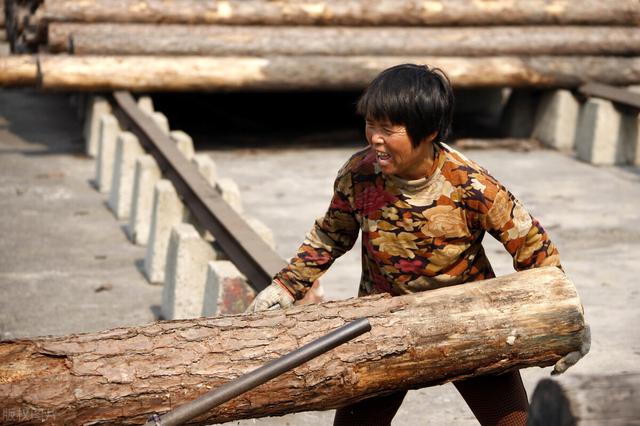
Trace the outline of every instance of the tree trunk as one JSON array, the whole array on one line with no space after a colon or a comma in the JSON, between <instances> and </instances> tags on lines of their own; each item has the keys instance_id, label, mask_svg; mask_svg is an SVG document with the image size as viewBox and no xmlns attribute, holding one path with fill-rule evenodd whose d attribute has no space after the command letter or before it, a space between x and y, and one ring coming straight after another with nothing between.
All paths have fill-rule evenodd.
<instances>
[{"instance_id":1,"label":"tree trunk","mask_svg":"<svg viewBox=\"0 0 640 426\"><path fill-rule=\"evenodd\" d=\"M285 55L300 56L313 55L358 56L376 55L385 56L415 55L446 56L454 52L458 56L531 55L636 55L640 53L640 28L626 27L558 27L551 30L547 27L476 27L454 28L346 27L236 26L125 24L104 23L100 24L54 23L49 25L48 46L50 52L66 52L78 54L133 55L199 55L222 56L264 56Z\"/></svg>"},{"instance_id":2,"label":"tree trunk","mask_svg":"<svg viewBox=\"0 0 640 426\"><path fill-rule=\"evenodd\" d=\"M605 375L571 375L563 376L558 380L545 379L540 381L534 390L529 411L529 426L574 425L600 425L619 426L636 424L640 423L640 405L638 405L638 395L640 395L640 373Z\"/></svg>"},{"instance_id":3,"label":"tree trunk","mask_svg":"<svg viewBox=\"0 0 640 426\"><path fill-rule=\"evenodd\" d=\"M123 89L135 91L184 91L201 90L222 91L245 90L361 90L381 71L391 66L406 62L423 63L443 69L456 87L573 87L592 80L615 85L629 85L640 83L640 58L606 57L498 57L476 58L446 57L376 57L372 56L352 57L318 56L296 57L257 57L87 56L41 55L39 64L42 76L42 86L46 89L91 91Z\"/></svg>"},{"instance_id":4,"label":"tree trunk","mask_svg":"<svg viewBox=\"0 0 640 426\"><path fill-rule=\"evenodd\" d=\"M8 56L0 57L0 87L7 86L35 86L37 82L38 69L36 56L28 55L21 55L17 56Z\"/></svg>"},{"instance_id":5,"label":"tree trunk","mask_svg":"<svg viewBox=\"0 0 640 426\"><path fill-rule=\"evenodd\" d=\"M559 25L591 24L602 25L636 25L640 20L640 11L636 0L617 0L613 2L605 2L598 0L583 0L579 2L568 2L564 0L526 0L522 1L504 0L481 1L467 0L434 0L430 1L408 0L304 0L292 1L240 0L218 1L186 0L87 0L80 2L76 0L47 0L38 13L43 23L56 21L97 22L136 22L159 23L292 25L363 25L368 26L395 25L399 26L414 25Z\"/></svg>"},{"instance_id":6,"label":"tree trunk","mask_svg":"<svg viewBox=\"0 0 640 426\"><path fill-rule=\"evenodd\" d=\"M25 423L38 423L45 417L47 424L141 424L151 412L163 413L299 347L356 318L368 317L373 327L370 332L214 409L194 422L204 424L312 410L326 410L399 389L419 388L465 378L534 366L551 366L562 356L580 348L585 327L582 308L574 286L558 268L546 267L488 280L399 297L378 296L302 306L256 314L160 322L141 327L116 329L97 333L0 342L0 401L5 412L24 411ZM8 423L6 415L0 422Z\"/></svg>"}]
</instances>

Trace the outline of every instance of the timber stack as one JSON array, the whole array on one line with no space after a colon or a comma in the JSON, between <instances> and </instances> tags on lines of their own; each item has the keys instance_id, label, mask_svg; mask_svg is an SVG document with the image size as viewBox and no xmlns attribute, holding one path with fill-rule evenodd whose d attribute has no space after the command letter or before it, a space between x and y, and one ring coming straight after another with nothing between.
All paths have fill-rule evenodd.
<instances>
[{"instance_id":1,"label":"timber stack","mask_svg":"<svg viewBox=\"0 0 640 426\"><path fill-rule=\"evenodd\" d=\"M0 67L0 82L33 83L48 89L87 90L125 89L143 91L176 90L361 90L381 69L403 62L425 63L445 69L456 87L574 87L588 80L623 86L640 83L640 4L637 0L599 1L530 0L510 1L441 0L425 2L414 0L385 0L374 2L363 0L230 0L224 1L166 0L6 0L7 35L17 56Z\"/></svg>"}]
</instances>

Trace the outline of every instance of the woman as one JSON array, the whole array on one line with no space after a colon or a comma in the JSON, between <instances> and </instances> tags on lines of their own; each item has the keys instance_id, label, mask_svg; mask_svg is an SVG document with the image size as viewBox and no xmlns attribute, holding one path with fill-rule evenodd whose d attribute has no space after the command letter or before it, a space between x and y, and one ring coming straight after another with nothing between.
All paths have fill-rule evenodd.
<instances>
[{"instance_id":1,"label":"woman","mask_svg":"<svg viewBox=\"0 0 640 426\"><path fill-rule=\"evenodd\" d=\"M366 119L366 136L369 146L351 157L338 173L330 206L325 216L317 221L289 265L276 275L271 285L258 294L248 311L264 310L276 305L285 307L302 298L315 280L340 256L350 249L362 231L362 273L359 296L381 293L401 295L495 277L481 244L484 234L488 232L502 243L511 255L516 270L549 265L561 267L558 252L539 222L530 216L519 201L483 168L443 143L450 131L454 102L453 90L443 71L406 63L386 70L373 80L358 102L357 111ZM482 425L526 425L527 398L519 371L494 376L485 376L453 383ZM337 410L334 425L388 425L399 407L406 391L366 400Z\"/></svg>"}]
</instances>

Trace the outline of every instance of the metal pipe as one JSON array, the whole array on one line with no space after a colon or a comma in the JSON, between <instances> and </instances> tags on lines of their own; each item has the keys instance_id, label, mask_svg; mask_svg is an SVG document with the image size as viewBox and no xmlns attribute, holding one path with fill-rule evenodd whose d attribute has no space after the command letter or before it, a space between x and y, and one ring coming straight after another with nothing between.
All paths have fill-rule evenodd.
<instances>
[{"instance_id":1,"label":"metal pipe","mask_svg":"<svg viewBox=\"0 0 640 426\"><path fill-rule=\"evenodd\" d=\"M284 373L360 335L371 330L371 326L367 318L359 318L313 341L290 353L268 363L257 369L221 386L207 393L193 401L182 405L171 411L161 416L156 415L152 416L145 426L170 426L179 425L192 419Z\"/></svg>"}]
</instances>

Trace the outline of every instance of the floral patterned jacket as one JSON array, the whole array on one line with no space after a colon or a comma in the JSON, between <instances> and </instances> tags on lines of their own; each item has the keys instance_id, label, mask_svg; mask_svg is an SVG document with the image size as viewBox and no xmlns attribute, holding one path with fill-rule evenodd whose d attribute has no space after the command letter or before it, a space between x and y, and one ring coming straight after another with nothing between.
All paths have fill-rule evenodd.
<instances>
[{"instance_id":1,"label":"floral patterned jacket","mask_svg":"<svg viewBox=\"0 0 640 426\"><path fill-rule=\"evenodd\" d=\"M341 169L335 181L333 198L325 216L317 220L292 260L275 278L285 285L297 299L302 297L314 281L340 256L351 248L362 230L362 272L359 295L382 293L400 295L494 277L494 273L481 244L485 231L500 241L511 255L516 270L548 265L560 266L558 251L539 222L530 216L518 200L483 168L445 144L437 144L435 172L427 178L410 181L382 174L377 168L375 154L368 148L354 154Z\"/></svg>"}]
</instances>

